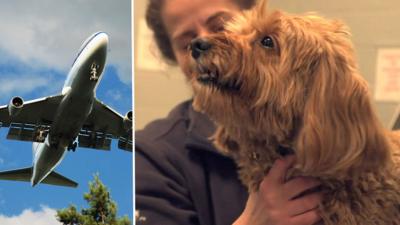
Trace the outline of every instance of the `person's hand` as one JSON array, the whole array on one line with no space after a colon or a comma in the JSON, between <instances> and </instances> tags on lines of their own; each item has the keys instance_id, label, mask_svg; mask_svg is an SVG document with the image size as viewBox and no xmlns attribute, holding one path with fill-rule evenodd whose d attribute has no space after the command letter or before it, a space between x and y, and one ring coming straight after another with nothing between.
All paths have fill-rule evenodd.
<instances>
[{"instance_id":1,"label":"person's hand","mask_svg":"<svg viewBox=\"0 0 400 225\"><path fill-rule=\"evenodd\" d=\"M285 158L276 160L270 171L263 179L257 192L250 193L245 209L239 218L235 221L233 225L310 225L314 224L320 220L317 210L318 205L321 201L322 197L321 193L317 192L299 197L297 196L307 190L311 189L320 185L318 181L312 178L302 177L298 177L285 182L287 170L293 165L295 160L294 156L289 156Z\"/></svg>"}]
</instances>

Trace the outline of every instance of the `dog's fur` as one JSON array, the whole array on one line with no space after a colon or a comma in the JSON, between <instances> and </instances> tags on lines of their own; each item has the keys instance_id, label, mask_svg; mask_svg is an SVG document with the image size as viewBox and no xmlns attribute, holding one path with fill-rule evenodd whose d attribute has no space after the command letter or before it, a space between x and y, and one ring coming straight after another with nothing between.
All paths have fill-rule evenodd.
<instances>
[{"instance_id":1,"label":"dog's fur","mask_svg":"<svg viewBox=\"0 0 400 225\"><path fill-rule=\"evenodd\" d=\"M243 12L226 25L226 31L206 37L205 41L211 44L211 48L193 62L193 76L192 83L195 91L194 108L208 114L218 125L217 133L213 137L216 145L220 150L234 158L238 165L240 177L250 191L255 191L275 160L282 157L279 150L293 151L296 156L296 165L290 172L288 179L295 176L310 176L319 179L323 184L324 199L320 209L324 224L333 225L400 225L400 183L399 174L400 152L400 135L385 130L380 123L372 106L370 94L366 81L359 74L348 29L339 21L325 19L314 14L292 15L278 11L270 12L266 10L267 1L261 0L252 11ZM273 39L273 48L262 47L261 41L266 35Z\"/></svg>"}]
</instances>

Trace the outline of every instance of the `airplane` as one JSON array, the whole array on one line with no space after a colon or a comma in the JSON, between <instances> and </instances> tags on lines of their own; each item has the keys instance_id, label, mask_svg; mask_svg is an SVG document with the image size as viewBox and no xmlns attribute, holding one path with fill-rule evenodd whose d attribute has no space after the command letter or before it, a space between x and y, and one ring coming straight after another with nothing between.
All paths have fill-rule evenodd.
<instances>
[{"instance_id":1,"label":"airplane","mask_svg":"<svg viewBox=\"0 0 400 225\"><path fill-rule=\"evenodd\" d=\"M108 35L103 32L97 32L92 35L83 43L73 63L61 92L57 95L33 100L25 102L20 96L13 97L8 105L0 106L0 126L9 128L7 139L33 142L33 165L30 167L0 172L0 180L10 180L30 182L32 187L40 183L70 187L76 187L79 185L74 181L61 175L53 170L63 161L66 151L75 151L76 146L110 151L111 139L118 139L118 147L123 150L132 151L132 111L128 112L123 116L96 98L96 90L102 78L106 60L108 41Z\"/></svg>"}]
</instances>

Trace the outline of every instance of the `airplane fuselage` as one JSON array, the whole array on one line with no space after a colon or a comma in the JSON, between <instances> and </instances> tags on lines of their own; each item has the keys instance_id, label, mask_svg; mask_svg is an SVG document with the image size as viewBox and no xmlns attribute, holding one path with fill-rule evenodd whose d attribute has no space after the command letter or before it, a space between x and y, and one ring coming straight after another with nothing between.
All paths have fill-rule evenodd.
<instances>
[{"instance_id":1,"label":"airplane fuselage","mask_svg":"<svg viewBox=\"0 0 400 225\"><path fill-rule=\"evenodd\" d=\"M92 109L95 98L95 93L103 72L105 64L107 51L108 38L105 33L100 32L93 35L85 41L77 57L74 62L62 91L63 97L61 103L58 107L54 118L44 142L42 143L33 143L33 149L34 153L33 170L31 181L32 187L48 176L62 160L68 147L74 142Z\"/></svg>"}]
</instances>

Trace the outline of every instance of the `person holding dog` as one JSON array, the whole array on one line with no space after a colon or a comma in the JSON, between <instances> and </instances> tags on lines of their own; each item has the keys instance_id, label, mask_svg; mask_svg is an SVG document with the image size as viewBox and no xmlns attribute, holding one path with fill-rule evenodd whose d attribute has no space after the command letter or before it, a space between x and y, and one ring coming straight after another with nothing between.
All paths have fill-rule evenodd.
<instances>
[{"instance_id":1,"label":"person holding dog","mask_svg":"<svg viewBox=\"0 0 400 225\"><path fill-rule=\"evenodd\" d=\"M296 196L319 185L318 181L305 177L285 181L286 172L294 163L294 156L288 156L277 160L262 182L258 191L248 194L246 188L240 183L233 160L218 152L212 144L209 138L214 132L215 127L208 117L193 110L190 99L172 110L168 117L151 123L136 133L135 159L136 169L136 224L161 225L278 225L309 225L317 223L320 219L317 208L321 200L320 193ZM166 61L177 64L190 80L190 52L188 48L192 40L222 30L224 22L233 17L234 13L252 6L255 1L237 0L149 0L146 16L149 27L153 30L156 43Z\"/></svg>"}]
</instances>

